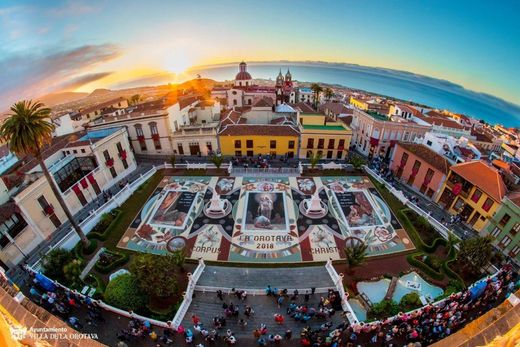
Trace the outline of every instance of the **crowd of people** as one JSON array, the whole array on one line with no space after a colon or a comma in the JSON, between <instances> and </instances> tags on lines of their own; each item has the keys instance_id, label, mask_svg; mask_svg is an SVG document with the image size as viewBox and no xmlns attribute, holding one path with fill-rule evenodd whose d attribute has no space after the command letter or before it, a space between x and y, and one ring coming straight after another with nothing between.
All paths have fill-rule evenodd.
<instances>
[{"instance_id":1,"label":"crowd of people","mask_svg":"<svg viewBox=\"0 0 520 347\"><path fill-rule=\"evenodd\" d=\"M245 168L270 168L272 163L277 160L281 163L288 163L289 159L288 155L284 155L278 156L269 154L263 155L260 154L255 156L232 157L231 162L233 166L241 166Z\"/></svg>"},{"instance_id":2,"label":"crowd of people","mask_svg":"<svg viewBox=\"0 0 520 347\"><path fill-rule=\"evenodd\" d=\"M302 295L296 289L291 293L286 289L277 289L267 285L265 292L282 311L282 313L274 313L272 325L286 327L286 318L302 323L302 328L299 335L299 343L303 346L322 347L357 346L361 345L396 346L416 346L427 345L447 337L504 300L508 295L518 288L518 274L507 264L495 276L478 282L470 288L458 293L453 294L438 303L430 304L410 313L404 313L376 322L351 324L343 314L334 324L332 318L342 303L337 292L331 289L326 295L321 297L316 307L309 304L311 297L316 295L314 288L308 290ZM240 344L236 333L225 326L228 319L233 319L242 330L247 329L249 319L255 315L253 307L247 303L247 292L233 289L232 294L241 304L226 302L226 298L221 291L217 291L216 297L222 304L222 315L214 317L208 327L204 326L199 316L191 315L192 327L165 328L160 336L148 320L130 319L127 328L120 331L117 335L120 347L147 339L151 339L157 347L173 345L175 339L181 338L189 345L198 342L197 347L203 347L222 342L230 346ZM80 331L84 329L84 324L97 326L104 322L101 309L94 300L56 286L53 282L40 274L32 274L29 293L32 300L65 321L72 327ZM246 345L265 346L269 344L280 344L293 338L292 329L285 329L284 333L271 333L267 324L263 323L252 329L254 339L243 338ZM237 335L244 336L242 331Z\"/></svg>"}]
</instances>

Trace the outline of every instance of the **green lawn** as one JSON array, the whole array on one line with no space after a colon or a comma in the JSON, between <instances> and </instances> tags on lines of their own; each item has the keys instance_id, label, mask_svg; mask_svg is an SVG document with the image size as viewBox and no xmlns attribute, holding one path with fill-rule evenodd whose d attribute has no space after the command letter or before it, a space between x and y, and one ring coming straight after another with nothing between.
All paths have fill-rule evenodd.
<instances>
[{"instance_id":1,"label":"green lawn","mask_svg":"<svg viewBox=\"0 0 520 347\"><path fill-rule=\"evenodd\" d=\"M103 245L106 249L115 250L119 252L124 251L116 248L117 244L138 213L155 189L163 177L163 172L157 172L142 185L119 207L120 213L119 215L109 228L111 229L106 240Z\"/></svg>"}]
</instances>

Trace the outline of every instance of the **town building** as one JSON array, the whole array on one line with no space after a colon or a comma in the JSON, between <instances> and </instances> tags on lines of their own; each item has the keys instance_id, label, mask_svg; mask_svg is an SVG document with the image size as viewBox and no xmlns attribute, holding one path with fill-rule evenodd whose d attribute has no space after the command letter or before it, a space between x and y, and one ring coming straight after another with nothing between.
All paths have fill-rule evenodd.
<instances>
[{"instance_id":1,"label":"town building","mask_svg":"<svg viewBox=\"0 0 520 347\"><path fill-rule=\"evenodd\" d=\"M137 168L136 162L128 140L128 133L124 127L80 132L52 139L52 143L44 148L42 155L49 170L61 194L72 214L76 214L105 190L126 177ZM26 254L30 253L44 240L50 237L68 219L54 195L35 158L27 157L21 159L20 164L2 176L2 181L9 186L8 192L1 192L8 195L8 200L0 206L0 264L5 268L9 268L21 262Z\"/></svg>"},{"instance_id":2,"label":"town building","mask_svg":"<svg viewBox=\"0 0 520 347\"><path fill-rule=\"evenodd\" d=\"M220 103L214 100L204 99L198 95L187 95L176 98L172 102L167 102L163 99L149 102L104 114L99 118L88 125L93 129L102 129L117 126L123 126L127 128L131 144L136 154L143 155L155 155L170 156L175 154L182 155L207 155L218 150L217 132L220 114Z\"/></svg>"},{"instance_id":3,"label":"town building","mask_svg":"<svg viewBox=\"0 0 520 347\"><path fill-rule=\"evenodd\" d=\"M288 158L298 157L298 144L300 133L299 129L293 125L265 124L228 124L222 126L219 132L219 136L220 150L223 155L240 157L245 156L251 157L260 155L264 156L269 155L272 157L277 157L284 156Z\"/></svg>"},{"instance_id":4,"label":"town building","mask_svg":"<svg viewBox=\"0 0 520 347\"><path fill-rule=\"evenodd\" d=\"M301 135L299 155L300 158L309 158L314 155L321 154L322 158L327 159L343 159L347 156L352 136L352 130L343 122L322 114L298 113L298 123L300 127Z\"/></svg>"},{"instance_id":5,"label":"town building","mask_svg":"<svg viewBox=\"0 0 520 347\"><path fill-rule=\"evenodd\" d=\"M431 126L431 131L455 137L456 138L463 136L470 139L473 139L470 126L465 126L459 123L451 118L434 111L430 111L424 115L420 114L416 114L411 117L413 121L419 124Z\"/></svg>"},{"instance_id":6,"label":"town building","mask_svg":"<svg viewBox=\"0 0 520 347\"><path fill-rule=\"evenodd\" d=\"M375 156L390 158L393 148L397 142L411 143L424 136L425 133L430 130L430 125L422 125L397 117L390 117L369 111L365 112L358 109L354 109L350 126L353 132L352 141L352 147L364 155L372 157Z\"/></svg>"},{"instance_id":7,"label":"town building","mask_svg":"<svg viewBox=\"0 0 520 347\"><path fill-rule=\"evenodd\" d=\"M410 143L397 143L390 162L390 168L394 174L394 177L421 194L433 200L436 198L445 180L449 170L450 164L446 158L426 146L422 144Z\"/></svg>"},{"instance_id":8,"label":"town building","mask_svg":"<svg viewBox=\"0 0 520 347\"><path fill-rule=\"evenodd\" d=\"M520 263L520 192L517 191L509 194L503 199L501 204L492 217L484 227L481 232L481 236L490 235L494 238L494 245L502 251L506 255L511 257L518 263Z\"/></svg>"},{"instance_id":9,"label":"town building","mask_svg":"<svg viewBox=\"0 0 520 347\"><path fill-rule=\"evenodd\" d=\"M462 222L463 222L477 231L480 231L497 210L507 192L507 190L499 171L480 160L457 164L452 166L436 200L443 208L451 214L460 216Z\"/></svg>"},{"instance_id":10,"label":"town building","mask_svg":"<svg viewBox=\"0 0 520 347\"><path fill-rule=\"evenodd\" d=\"M71 116L73 121L79 121L83 123L89 122L98 118L104 113L108 111L118 109L122 109L128 107L128 100L122 97L112 99L104 102L81 109L76 113Z\"/></svg>"},{"instance_id":11,"label":"town building","mask_svg":"<svg viewBox=\"0 0 520 347\"><path fill-rule=\"evenodd\" d=\"M418 140L423 144L427 146L437 153L447 158L450 164L454 164L474 160L481 160L481 153L476 146L474 146L466 137L455 138L451 136L439 133L431 132L427 132L422 139Z\"/></svg>"}]
</instances>

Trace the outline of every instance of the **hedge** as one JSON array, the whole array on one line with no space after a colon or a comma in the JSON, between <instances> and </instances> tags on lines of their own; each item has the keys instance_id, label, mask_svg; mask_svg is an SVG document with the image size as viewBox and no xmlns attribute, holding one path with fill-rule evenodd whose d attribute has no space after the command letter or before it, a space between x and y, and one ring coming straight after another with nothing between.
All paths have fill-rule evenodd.
<instances>
[{"instance_id":1,"label":"hedge","mask_svg":"<svg viewBox=\"0 0 520 347\"><path fill-rule=\"evenodd\" d=\"M131 274L123 274L109 282L104 293L105 302L121 309L136 311L145 307L147 299L143 292L139 288L136 278Z\"/></svg>"},{"instance_id":2,"label":"hedge","mask_svg":"<svg viewBox=\"0 0 520 347\"><path fill-rule=\"evenodd\" d=\"M99 273L107 274L127 263L130 257L126 254L114 251L108 251L111 253L115 255L119 256L119 258L111 263L105 266L100 264L101 263L97 262L96 261L95 268Z\"/></svg>"},{"instance_id":3,"label":"hedge","mask_svg":"<svg viewBox=\"0 0 520 347\"><path fill-rule=\"evenodd\" d=\"M85 260L84 254L85 255L91 255L97 248L97 241L94 239L90 240L89 238L90 242L88 248L84 250L83 248L83 244L84 243L80 242L74 247L74 253L77 259Z\"/></svg>"},{"instance_id":4,"label":"hedge","mask_svg":"<svg viewBox=\"0 0 520 347\"><path fill-rule=\"evenodd\" d=\"M110 212L111 217L109 223L105 227L106 222L102 219L87 236L90 239L96 239L101 241L105 241L112 230L120 219L121 217L121 212L119 209L115 209ZM105 230L102 232L96 231L99 228Z\"/></svg>"},{"instance_id":5,"label":"hedge","mask_svg":"<svg viewBox=\"0 0 520 347\"><path fill-rule=\"evenodd\" d=\"M416 258L416 257L423 256L425 254L421 252L417 252L411 254L407 256L407 260L409 264L416 267L427 275L432 278L440 281L444 279L444 274L441 273L436 271L423 262L417 259Z\"/></svg>"}]
</instances>

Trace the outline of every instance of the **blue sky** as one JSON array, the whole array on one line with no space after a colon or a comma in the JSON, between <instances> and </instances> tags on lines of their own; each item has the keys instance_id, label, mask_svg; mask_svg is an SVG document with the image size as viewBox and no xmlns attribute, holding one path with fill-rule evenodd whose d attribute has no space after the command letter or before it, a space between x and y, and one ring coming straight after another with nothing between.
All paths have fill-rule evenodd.
<instances>
[{"instance_id":1,"label":"blue sky","mask_svg":"<svg viewBox=\"0 0 520 347\"><path fill-rule=\"evenodd\" d=\"M351 63L409 71L451 81L470 89L495 95L520 105L520 22L517 17L520 12L520 1L503 1L496 3L485 1L192 1L22 1L0 0L0 96L11 102L18 97L30 97L57 90L72 90L87 91L99 87L109 87L128 80L158 75L171 76L172 81L182 78L182 73L188 66L243 60L316 60Z\"/></svg>"}]
</instances>

